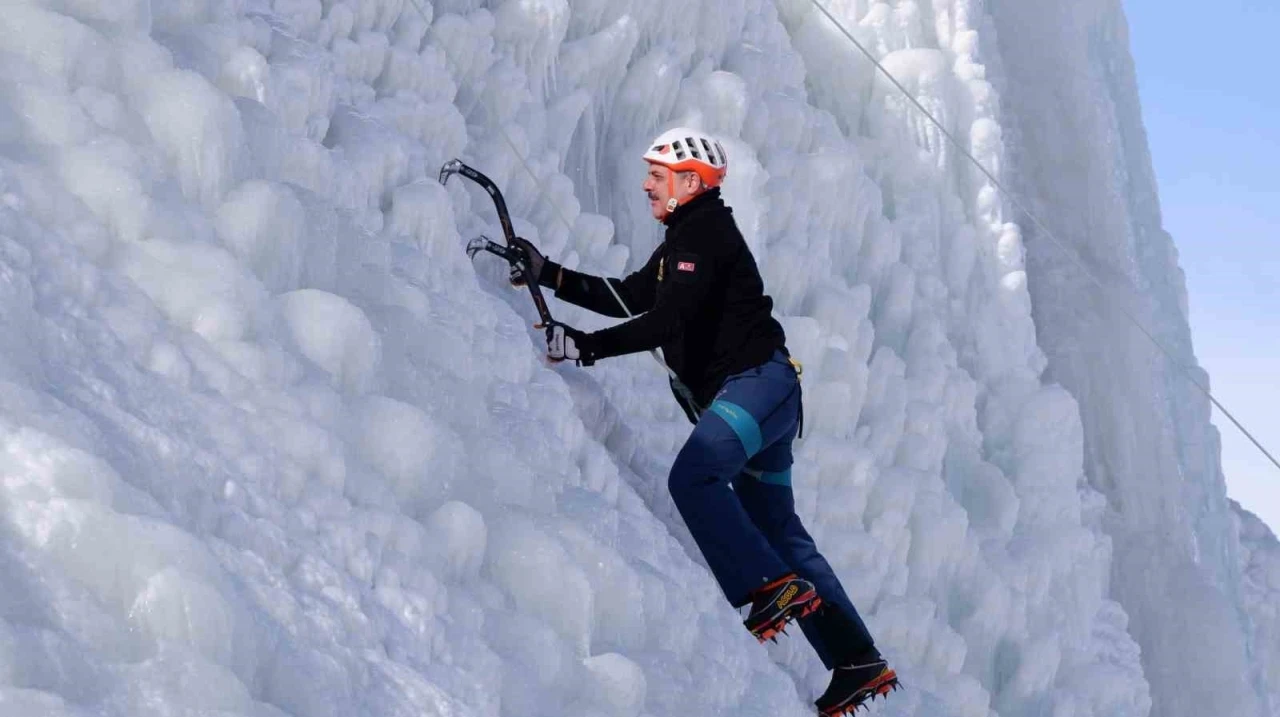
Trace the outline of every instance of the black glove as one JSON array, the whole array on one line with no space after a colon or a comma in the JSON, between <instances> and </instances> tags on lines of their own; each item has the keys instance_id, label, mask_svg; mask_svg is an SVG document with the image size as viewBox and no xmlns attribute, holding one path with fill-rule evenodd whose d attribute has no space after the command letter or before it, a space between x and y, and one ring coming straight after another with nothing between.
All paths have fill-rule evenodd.
<instances>
[{"instance_id":1,"label":"black glove","mask_svg":"<svg viewBox=\"0 0 1280 717\"><path fill-rule=\"evenodd\" d=\"M565 360L572 360L581 366L592 366L595 361L594 343L589 335L565 324L553 321L546 326L547 358L553 362L559 362Z\"/></svg>"},{"instance_id":2,"label":"black glove","mask_svg":"<svg viewBox=\"0 0 1280 717\"><path fill-rule=\"evenodd\" d=\"M528 268L528 276L517 266L511 266L510 278L511 284L515 286L523 286L527 280L531 280L542 286L552 287L553 276L544 276L544 272L550 274L559 269L559 265L549 261L529 240L517 236L512 242L512 246L525 254ZM548 264L554 268L552 272L547 271Z\"/></svg>"}]
</instances>

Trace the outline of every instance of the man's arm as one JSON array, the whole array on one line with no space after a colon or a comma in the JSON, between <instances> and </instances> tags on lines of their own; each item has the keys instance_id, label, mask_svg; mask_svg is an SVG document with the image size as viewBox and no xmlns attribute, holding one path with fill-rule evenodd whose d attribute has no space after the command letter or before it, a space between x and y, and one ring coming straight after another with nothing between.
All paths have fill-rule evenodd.
<instances>
[{"instance_id":1,"label":"man's arm","mask_svg":"<svg viewBox=\"0 0 1280 717\"><path fill-rule=\"evenodd\" d=\"M654 305L657 280L658 263L661 255L661 250L655 252L645 266L621 280L594 276L568 269L550 260L540 276L540 283L549 288L555 289L555 297L603 315L618 318L625 318L629 315L619 304L614 292L623 300L632 315L649 311ZM612 285L613 291L606 285L606 281Z\"/></svg>"},{"instance_id":2,"label":"man's arm","mask_svg":"<svg viewBox=\"0 0 1280 717\"><path fill-rule=\"evenodd\" d=\"M662 299L645 314L619 325L586 335L583 342L595 359L617 356L656 348L683 332L685 323L705 301L716 280L717 269L713 255L680 252L675 255L674 266L665 267L665 280L672 283L670 289L666 290Z\"/></svg>"}]
</instances>

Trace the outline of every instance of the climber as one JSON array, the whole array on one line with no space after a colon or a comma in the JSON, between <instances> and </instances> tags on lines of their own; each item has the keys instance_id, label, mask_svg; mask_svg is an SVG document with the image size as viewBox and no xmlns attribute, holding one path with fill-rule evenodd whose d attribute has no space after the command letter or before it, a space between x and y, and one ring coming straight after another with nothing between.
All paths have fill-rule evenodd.
<instances>
[{"instance_id":1,"label":"climber","mask_svg":"<svg viewBox=\"0 0 1280 717\"><path fill-rule=\"evenodd\" d=\"M799 364L791 358L755 261L720 193L728 162L722 143L702 132L680 127L657 136L643 156L648 165L643 186L654 218L665 224L665 238L642 268L621 280L585 275L545 258L529 241L517 237L516 244L528 257L529 276L563 300L613 318L639 315L609 329L587 333L555 321L546 327L548 358L589 366L602 359L660 347L673 374L670 385L695 427L674 461L669 477L669 491L689 530L731 605L750 608L744 624L760 642L773 638L795 619L826 666L834 672L830 686L816 703L823 717L841 715L899 686L897 676L882 657L842 585L796 515L791 484L792 445L802 425Z\"/></svg>"}]
</instances>

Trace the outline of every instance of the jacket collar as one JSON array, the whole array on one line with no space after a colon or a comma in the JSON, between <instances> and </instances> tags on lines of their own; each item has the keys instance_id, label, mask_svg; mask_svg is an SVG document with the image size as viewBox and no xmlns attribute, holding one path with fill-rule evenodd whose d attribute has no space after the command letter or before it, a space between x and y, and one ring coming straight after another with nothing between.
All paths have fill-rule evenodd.
<instances>
[{"instance_id":1,"label":"jacket collar","mask_svg":"<svg viewBox=\"0 0 1280 717\"><path fill-rule=\"evenodd\" d=\"M720 188L716 187L706 191L680 206L666 217L665 223L668 235L690 217L707 209L716 208L725 208L721 195Z\"/></svg>"}]
</instances>

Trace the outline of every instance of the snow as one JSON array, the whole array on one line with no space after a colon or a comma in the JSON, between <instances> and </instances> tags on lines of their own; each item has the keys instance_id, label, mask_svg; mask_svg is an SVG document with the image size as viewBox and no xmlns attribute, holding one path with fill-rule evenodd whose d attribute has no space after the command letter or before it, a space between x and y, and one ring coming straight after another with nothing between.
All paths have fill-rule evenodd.
<instances>
[{"instance_id":1,"label":"snow","mask_svg":"<svg viewBox=\"0 0 1280 717\"><path fill-rule=\"evenodd\" d=\"M661 128L686 123L720 134L732 160L725 191L804 369L807 437L797 446L797 507L909 689L875 708L883 715L1113 717L1183 714L1185 679L1240 687L1227 713L1268 717L1277 697L1275 536L1226 502L1206 406L1177 385L1134 337L1112 325L1063 260L1031 241L991 185L892 89L808 0L688 4L589 0L270 0L164 2L33 0L8 4L0 22L0 554L0 715L503 716L806 715L828 676L801 637L760 649L724 602L666 493L666 471L690 428L647 355L611 360L589 369L544 364L533 309L493 258L466 259L466 239L500 234L488 197L461 179L438 185L440 163L459 155L502 185L518 231L567 265L614 275L639 266L660 237L640 194L641 148ZM1113 27L1120 10L1101 0L1073 13L1062 34L1051 8L854 0L827 6L1000 178L1032 178L1043 207L1086 218L1090 186L1142 209L1141 247L1118 225L1097 228L1093 248L1160 296L1143 315L1186 338L1185 296L1145 178L1132 78L1111 82L1118 122L1058 143L1040 139L1066 111L1023 80L1059 72L1029 59L1027 46L1059 48L1082 73L1129 61L1123 40L1088 58L1082 18ZM1082 153L1136 181L1111 187L1036 169ZM556 317L590 329L611 321L553 302ZM1096 357L1072 351L1095 331L1110 339ZM1215 659L1187 661L1192 640Z\"/></svg>"}]
</instances>

